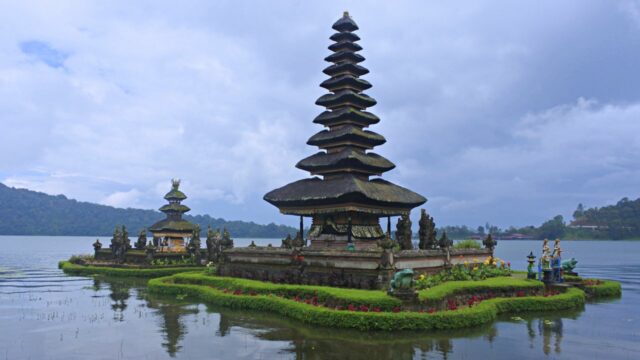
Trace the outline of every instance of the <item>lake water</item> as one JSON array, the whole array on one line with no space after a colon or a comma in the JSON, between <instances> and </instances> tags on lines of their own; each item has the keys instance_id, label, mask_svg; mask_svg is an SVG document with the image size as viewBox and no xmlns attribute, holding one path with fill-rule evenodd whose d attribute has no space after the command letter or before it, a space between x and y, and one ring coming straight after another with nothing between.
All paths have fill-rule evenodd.
<instances>
[{"instance_id":1,"label":"lake water","mask_svg":"<svg viewBox=\"0 0 640 360\"><path fill-rule=\"evenodd\" d=\"M640 242L624 241L563 241L563 254L566 258L575 257L579 261L577 269L581 276L613 279L622 282L623 295L621 299L590 303L581 311L521 315L523 321L515 321L508 316L494 323L471 329L443 332L363 332L320 328L281 318L275 315L245 311L237 311L147 294L144 281L66 276L57 267L57 262L73 254L90 253L95 238L0 236L0 359L367 359L471 359L480 358L503 359L640 359ZM540 253L541 241L500 241L495 255L511 262L514 269L526 268L526 256L531 250ZM279 244L279 240L254 239L257 244ZM236 245L248 245L252 239L236 239Z\"/></svg>"}]
</instances>

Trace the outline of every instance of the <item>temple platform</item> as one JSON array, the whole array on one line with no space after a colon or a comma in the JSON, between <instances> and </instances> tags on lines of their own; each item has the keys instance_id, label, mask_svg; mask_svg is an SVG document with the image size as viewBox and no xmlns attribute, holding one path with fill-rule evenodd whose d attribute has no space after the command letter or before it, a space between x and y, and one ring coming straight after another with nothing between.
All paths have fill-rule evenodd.
<instances>
[{"instance_id":1,"label":"temple platform","mask_svg":"<svg viewBox=\"0 0 640 360\"><path fill-rule=\"evenodd\" d=\"M378 249L351 251L343 249L317 249L309 247L294 249L271 247L244 247L224 250L223 260L219 265L218 271L221 276L228 276L281 283L319 285L366 289L386 289L396 270L411 269L418 274L432 274L451 266L464 263L481 263L487 257L493 255L490 249L453 249L448 253L442 250L405 250L394 252Z\"/></svg>"}]
</instances>

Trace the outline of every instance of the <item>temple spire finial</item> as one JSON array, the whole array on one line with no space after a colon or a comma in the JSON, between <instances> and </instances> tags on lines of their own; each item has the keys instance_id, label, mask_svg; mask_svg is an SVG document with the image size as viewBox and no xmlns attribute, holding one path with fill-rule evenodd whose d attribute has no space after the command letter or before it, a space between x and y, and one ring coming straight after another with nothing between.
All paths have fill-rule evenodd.
<instances>
[{"instance_id":1,"label":"temple spire finial","mask_svg":"<svg viewBox=\"0 0 640 360\"><path fill-rule=\"evenodd\" d=\"M350 17L349 12L348 11L344 11L343 13L343 17Z\"/></svg>"}]
</instances>

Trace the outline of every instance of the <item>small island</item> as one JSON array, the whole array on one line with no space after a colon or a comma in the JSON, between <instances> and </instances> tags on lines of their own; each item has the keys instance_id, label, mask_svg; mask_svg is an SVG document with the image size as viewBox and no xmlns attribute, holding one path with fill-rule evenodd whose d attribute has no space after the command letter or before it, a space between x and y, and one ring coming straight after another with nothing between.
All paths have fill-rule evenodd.
<instances>
[{"instance_id":1,"label":"small island","mask_svg":"<svg viewBox=\"0 0 640 360\"><path fill-rule=\"evenodd\" d=\"M126 227L116 228L108 249L96 240L93 256L75 257L59 265L67 273L152 277L148 284L149 291L234 308L267 311L315 325L363 330L422 330L462 328L480 325L495 320L499 314L517 314L529 311L554 311L581 308L589 298L621 296L620 284L612 281L580 278L574 270L579 260L562 261L561 243L544 241L540 256L524 253L521 258L504 260L493 256L497 243L490 233L480 242L468 241L455 244L444 231L438 236L433 218L423 208L420 212L418 246L414 249L410 211L428 201L421 195L383 179L382 174L396 167L391 161L370 150L386 142L384 136L365 129L381 120L366 109L375 105L377 101L362 92L373 86L361 77L369 72L361 63L358 26L346 11L333 26L331 53L325 60L331 63L324 71L330 78L320 84L329 92L315 102L326 109L312 121L327 128L310 137L306 144L317 146L321 151L298 162L297 167L309 172L313 177L294 182L265 194L264 199L285 214L299 217L300 228L296 236L283 239L281 245L235 247L228 231L207 230L205 247L201 244L199 227L181 218L190 209L181 203L187 196L179 189L180 181L175 179L165 198L169 203L160 208L167 218L149 226L153 238L147 242L147 231L143 228L132 247ZM512 260L528 264L526 273L512 270ZM391 229L392 217L397 219L394 236ZM310 218L309 230L305 233L305 218ZM379 224L386 221L386 230Z\"/></svg>"}]
</instances>

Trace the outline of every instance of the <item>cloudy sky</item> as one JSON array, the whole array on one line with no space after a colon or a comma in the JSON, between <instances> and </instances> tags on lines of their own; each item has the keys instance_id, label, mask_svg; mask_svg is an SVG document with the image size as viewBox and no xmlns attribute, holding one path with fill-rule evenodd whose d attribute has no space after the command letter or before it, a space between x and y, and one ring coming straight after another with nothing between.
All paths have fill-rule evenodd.
<instances>
[{"instance_id":1,"label":"cloudy sky","mask_svg":"<svg viewBox=\"0 0 640 360\"><path fill-rule=\"evenodd\" d=\"M295 219L283 215L261 199L265 192L309 175L293 167L297 161L317 151L304 143L321 128L310 121L323 109L313 104L325 91L317 85L323 81L332 23L347 9L359 26L372 89L367 92L379 101L371 110L383 120L371 129L384 135L389 142L375 150L398 165L383 177L421 193L429 199L425 207L440 225L465 224L475 226L488 222L501 226L538 224L556 214L570 215L578 203L600 206L640 195L640 1L532 1L450 2L236 1L106 2L0 2L0 181L8 185L120 207L158 208L173 176L181 179L193 212L232 219L295 224Z\"/></svg>"}]
</instances>

